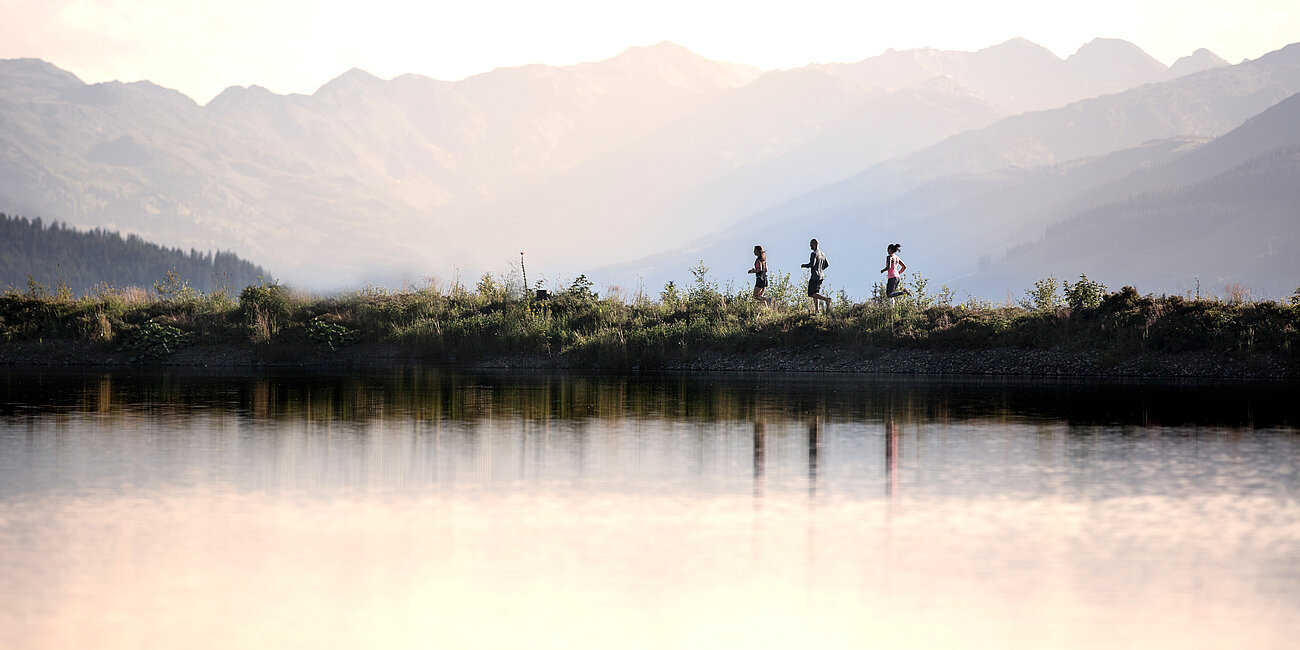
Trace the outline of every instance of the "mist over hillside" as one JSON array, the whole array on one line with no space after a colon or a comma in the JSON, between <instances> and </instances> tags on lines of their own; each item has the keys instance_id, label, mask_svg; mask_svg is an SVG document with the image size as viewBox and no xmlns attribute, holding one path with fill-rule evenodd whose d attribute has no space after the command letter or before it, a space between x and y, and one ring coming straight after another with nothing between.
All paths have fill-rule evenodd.
<instances>
[{"instance_id":1,"label":"mist over hillside","mask_svg":"<svg viewBox=\"0 0 1300 650\"><path fill-rule=\"evenodd\" d=\"M201 248L226 246L254 259L271 261L292 281L317 288L408 272L417 276L488 265L467 209L534 183L569 165L634 139L759 74L747 66L708 61L671 44L633 49L612 60L563 68L536 66L502 69L450 84L410 74L387 82L357 70L348 72L310 96L279 96L260 88L230 88L203 108L177 93L145 83L85 85L71 75L39 60L0 61L1 122L0 206L85 227L105 227L148 236L168 244Z\"/></svg>"},{"instance_id":2,"label":"mist over hillside","mask_svg":"<svg viewBox=\"0 0 1300 650\"><path fill-rule=\"evenodd\" d=\"M1299 90L1294 47L1232 67L1203 49L1167 68L1127 42L1098 38L1064 60L1021 38L975 52L893 51L863 61L772 72L705 59L671 43L631 49L614 59L565 67L534 65L502 69L453 83L409 74L385 81L358 69L347 72L310 95L278 95L257 87L229 89L204 106L148 82L89 84L40 60L0 61L0 209L143 235L170 246L229 249L277 269L285 281L316 288L439 277L471 280L484 271L502 272L526 249L532 275L557 283L584 272L600 284L658 287L668 279L683 280L697 259L742 279L749 247L762 240L792 268L804 259L808 236L820 236L838 256L831 280L858 296L869 290L876 253L888 241L933 242L931 251L909 244L928 276L976 288L975 273L1071 215L1057 209L1110 184L1141 183L1135 173L1177 158Z\"/></svg>"},{"instance_id":3,"label":"mist over hillside","mask_svg":"<svg viewBox=\"0 0 1300 650\"><path fill-rule=\"evenodd\" d=\"M1166 163L1146 168L1062 204L1041 221L1052 223L1041 238L1022 244L978 274L977 281L986 287L1008 284L1033 272L1063 275L1067 264L1073 269L1090 268L1089 276L1114 285L1133 283L1128 278L1141 277L1149 285L1175 294L1197 291L1220 296L1228 285L1241 285L1261 296L1281 297L1290 295L1300 283L1300 190L1300 100L1300 93L1275 105L1228 134L1188 150Z\"/></svg>"},{"instance_id":4,"label":"mist over hillside","mask_svg":"<svg viewBox=\"0 0 1300 650\"><path fill-rule=\"evenodd\" d=\"M1100 273L1063 252L1051 267L1018 266L1019 275L981 275L981 270L1016 247L1039 238L1047 228L1099 203L1195 182L1276 147L1294 127L1251 128L1208 146L1206 155L1193 155L1200 145L1232 130L1300 89L1300 46L1291 46L1252 61L1208 70L1051 110L1008 117L984 128L957 134L936 145L884 161L852 177L751 216L725 232L694 240L680 250L613 268L609 271L653 285L702 259L725 274L749 267L748 249L758 242L779 254L775 266L792 271L805 260L807 239L817 236L840 261L829 282L860 298L870 294L887 243L904 242L908 264L928 277L973 295L998 296L1021 291L1039 277ZM1168 284L1167 261L1150 258L1152 271L1121 281L1148 290L1181 290ZM1240 278L1244 284L1276 294L1296 280L1276 275ZM1293 232L1300 227L1299 219L1276 224Z\"/></svg>"}]
</instances>

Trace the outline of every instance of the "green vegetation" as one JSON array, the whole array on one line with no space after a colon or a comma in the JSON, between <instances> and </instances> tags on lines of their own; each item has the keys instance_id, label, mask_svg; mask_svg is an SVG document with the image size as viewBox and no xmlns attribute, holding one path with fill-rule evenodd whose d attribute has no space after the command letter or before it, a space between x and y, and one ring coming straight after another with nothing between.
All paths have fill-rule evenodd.
<instances>
[{"instance_id":1,"label":"green vegetation","mask_svg":"<svg viewBox=\"0 0 1300 650\"><path fill-rule=\"evenodd\" d=\"M642 295L627 302L615 296L599 297L584 276L545 302L525 300L500 280L486 274L473 291L458 285L446 291L433 286L397 294L377 287L328 298L294 294L278 283L262 281L245 287L236 301L223 292L198 293L173 274L156 284L154 293L103 290L78 298L34 284L25 291L11 289L0 297L0 341L75 341L122 353L135 360L163 360L186 346L231 346L251 349L263 359L327 358L357 344L388 346L415 357L460 362L510 355L562 358L573 365L650 368L690 360L702 353L752 354L774 349L801 350L816 346L867 355L888 348L937 349L1028 348L1088 352L1113 360L1150 353L1206 352L1231 358L1263 353L1294 365L1300 358L1300 300L1256 302L1143 295L1129 286L1112 293L1083 276L1076 283L1061 283L1063 299L1052 277L1036 283L1019 305L996 305L979 299L956 305L946 287L936 297L917 281L913 298L855 303L844 298L827 314L815 316L779 287L790 279L774 273L776 308L763 307L742 291L719 289L701 263L690 287L665 286L657 302Z\"/></svg>"},{"instance_id":2,"label":"green vegetation","mask_svg":"<svg viewBox=\"0 0 1300 650\"><path fill-rule=\"evenodd\" d=\"M0 290L7 286L31 289L37 285L54 287L51 294L63 298L105 287L148 287L170 270L172 281L183 283L167 289L178 291L196 284L191 290L218 291L226 288L237 289L267 274L264 270L230 253L204 253L193 250L167 249L145 241L133 235L124 238L117 233L98 230L78 231L56 222L44 223L39 218L31 220L0 214Z\"/></svg>"}]
</instances>

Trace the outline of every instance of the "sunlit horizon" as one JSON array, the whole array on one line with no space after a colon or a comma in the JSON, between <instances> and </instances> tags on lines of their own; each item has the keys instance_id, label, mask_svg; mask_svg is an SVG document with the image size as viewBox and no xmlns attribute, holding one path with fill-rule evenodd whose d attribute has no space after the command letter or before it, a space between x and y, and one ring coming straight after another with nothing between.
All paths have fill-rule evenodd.
<instances>
[{"instance_id":1,"label":"sunlit horizon","mask_svg":"<svg viewBox=\"0 0 1300 650\"><path fill-rule=\"evenodd\" d=\"M541 5L505 2L450 7L408 6L392 0L379 0L363 13L347 2L291 0L205 0L179 5L161 0L60 0L36 3L25 0L0 0L8 21L0 29L0 58L41 58L89 82L146 80L181 92L204 105L227 87L258 85L279 94L309 93L354 67L385 79L413 73L451 82L498 68L535 64L562 66L610 58L629 48L671 41L705 58L745 64L767 70L797 68L808 64L859 61L892 49L978 50L1023 37L1065 58L1095 38L1126 39L1166 65L1203 47L1233 63L1259 56L1300 39L1300 6L1269 0L1229 3L1218 1L1129 3L1112 0L1075 7L1010 0L978 5L944 2L915 3L904 6L873 6L822 0L802 4L796 16L781 8L726 2L605 3L577 0Z\"/></svg>"}]
</instances>

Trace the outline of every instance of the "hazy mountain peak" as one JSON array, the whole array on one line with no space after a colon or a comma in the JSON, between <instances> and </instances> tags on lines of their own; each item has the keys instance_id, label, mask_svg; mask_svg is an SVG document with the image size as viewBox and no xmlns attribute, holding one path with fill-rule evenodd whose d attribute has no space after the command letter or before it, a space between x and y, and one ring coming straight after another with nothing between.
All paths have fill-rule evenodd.
<instances>
[{"instance_id":1,"label":"hazy mountain peak","mask_svg":"<svg viewBox=\"0 0 1300 650\"><path fill-rule=\"evenodd\" d=\"M681 45L666 40L650 46L631 46L614 58L643 59L651 58L655 59L674 58L704 59L695 53Z\"/></svg>"},{"instance_id":2,"label":"hazy mountain peak","mask_svg":"<svg viewBox=\"0 0 1300 650\"><path fill-rule=\"evenodd\" d=\"M383 81L363 69L353 68L325 84L314 95L319 96L327 96L359 89L363 90L375 88Z\"/></svg>"},{"instance_id":3,"label":"hazy mountain peak","mask_svg":"<svg viewBox=\"0 0 1300 650\"><path fill-rule=\"evenodd\" d=\"M979 50L977 54L996 53L1007 53L1022 56L1030 56L1040 58L1049 58L1055 60L1061 60L1055 54L1046 48L1022 37L1015 37L1002 43Z\"/></svg>"},{"instance_id":4,"label":"hazy mountain peak","mask_svg":"<svg viewBox=\"0 0 1300 650\"><path fill-rule=\"evenodd\" d=\"M1141 67L1165 70L1166 67L1133 43L1121 39L1101 38L1096 38L1080 47L1074 54L1067 58L1067 62L1078 64L1082 62L1108 64L1112 65L1119 64L1128 67L1137 68Z\"/></svg>"},{"instance_id":5,"label":"hazy mountain peak","mask_svg":"<svg viewBox=\"0 0 1300 650\"><path fill-rule=\"evenodd\" d=\"M686 75L681 81L688 79L707 79L706 85L715 85L726 88L744 85L761 75L762 71L757 68L742 64L707 59L684 47L670 41L663 41L654 45L630 47L616 57L601 62L582 64L578 67L589 70L604 66L658 69L661 73L672 71ZM691 86L696 82L686 82Z\"/></svg>"},{"instance_id":6,"label":"hazy mountain peak","mask_svg":"<svg viewBox=\"0 0 1300 650\"><path fill-rule=\"evenodd\" d=\"M279 99L281 96L259 85L244 86L232 86L227 88L211 100L206 106L220 111L235 107L245 107L251 104L258 104Z\"/></svg>"},{"instance_id":7,"label":"hazy mountain peak","mask_svg":"<svg viewBox=\"0 0 1300 650\"><path fill-rule=\"evenodd\" d=\"M81 82L75 75L39 58L17 58L15 59L0 59L0 74L6 77L19 76L35 78L39 77L69 81Z\"/></svg>"},{"instance_id":8,"label":"hazy mountain peak","mask_svg":"<svg viewBox=\"0 0 1300 650\"><path fill-rule=\"evenodd\" d=\"M17 94L41 93L48 95L49 91L60 92L83 86L83 82L73 74L41 59L29 58L19 59L0 59L0 89Z\"/></svg>"},{"instance_id":9,"label":"hazy mountain peak","mask_svg":"<svg viewBox=\"0 0 1300 650\"><path fill-rule=\"evenodd\" d=\"M1205 48L1200 48L1191 54L1178 59L1170 68L1171 73L1176 77L1230 65L1229 63Z\"/></svg>"}]
</instances>

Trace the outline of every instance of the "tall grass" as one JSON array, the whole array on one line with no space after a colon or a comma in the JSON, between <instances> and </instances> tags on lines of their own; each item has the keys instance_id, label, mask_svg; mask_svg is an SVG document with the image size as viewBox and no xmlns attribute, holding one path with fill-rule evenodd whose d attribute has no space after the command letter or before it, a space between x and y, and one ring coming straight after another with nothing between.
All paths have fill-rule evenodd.
<instances>
[{"instance_id":1,"label":"tall grass","mask_svg":"<svg viewBox=\"0 0 1300 650\"><path fill-rule=\"evenodd\" d=\"M688 359L705 352L747 354L773 349L799 350L816 346L859 352L891 348L970 349L1011 347L1106 352L1112 355L1196 351L1224 354L1266 353L1295 361L1300 347L1300 296L1285 303L1245 300L1232 291L1226 299L1141 295L1130 286L1113 293L1088 279L1058 285L1051 277L1036 284L1020 304L970 300L956 305L946 286L934 295L913 279L914 297L857 303L842 295L828 314L810 315L801 286L779 270L770 271L772 307L753 300L746 288L719 287L701 263L688 286L667 285L654 300L642 290L630 301L610 289L598 295L583 275L545 302L526 299L520 282L484 275L473 287L436 281L400 292L374 286L332 297L295 293L272 281L246 286L235 299L224 292L198 293L177 280L156 285L154 291L102 287L79 298L34 287L0 295L0 341L70 340L116 349L137 350L150 359L162 355L157 345L220 345L246 346L291 358L298 354L329 355L356 344L393 346L425 358L464 361L506 355L562 357L575 364L648 368Z\"/></svg>"}]
</instances>

